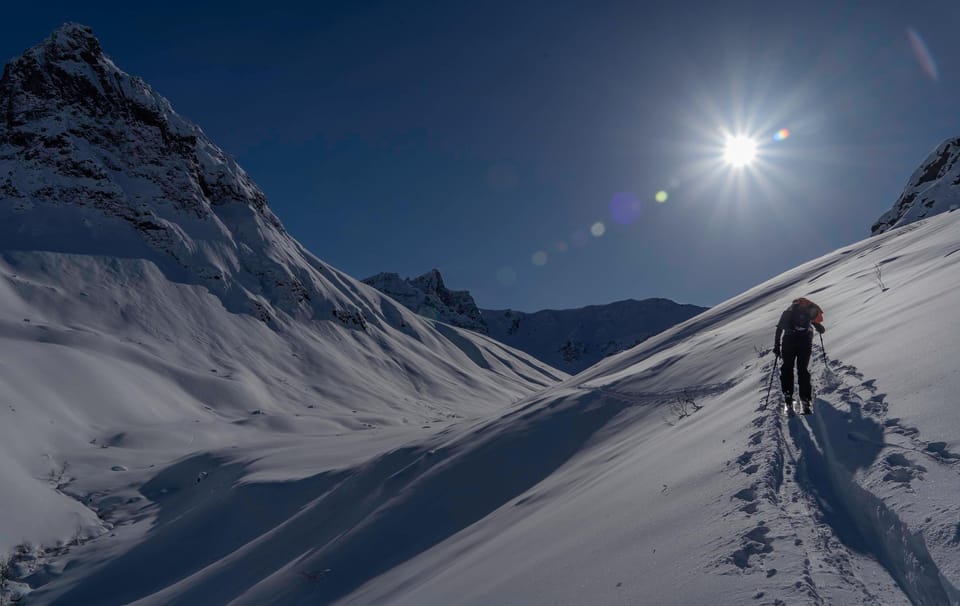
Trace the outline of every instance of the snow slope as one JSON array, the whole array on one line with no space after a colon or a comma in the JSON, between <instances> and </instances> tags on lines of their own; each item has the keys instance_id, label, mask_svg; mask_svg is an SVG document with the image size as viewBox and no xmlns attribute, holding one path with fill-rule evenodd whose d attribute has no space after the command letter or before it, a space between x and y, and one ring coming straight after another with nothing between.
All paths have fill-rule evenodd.
<instances>
[{"instance_id":1,"label":"snow slope","mask_svg":"<svg viewBox=\"0 0 960 606\"><path fill-rule=\"evenodd\" d=\"M960 422L955 395L960 387L956 325L947 319L960 302L960 215L950 213L869 239L803 265L538 395L501 418L450 436L438 436L418 450L397 451L355 471L357 477L389 478L389 493L369 504L367 514L342 526L336 543L319 542L238 600L241 604L276 598L280 603L409 604L634 604L960 604ZM769 349L779 312L798 295L809 295L826 309L829 370L814 360L817 394L815 416L790 420L763 404L772 361ZM701 408L682 418L671 408L677 397L692 399ZM313 582L300 573L323 571L322 581ZM883 288L876 278L875 267L882 267Z\"/></svg>"},{"instance_id":2,"label":"snow slope","mask_svg":"<svg viewBox=\"0 0 960 606\"><path fill-rule=\"evenodd\" d=\"M479 335L422 319L380 294L301 253L256 206L240 201L240 220L208 247L194 223L169 222L192 260L177 274L165 242L144 244L135 255L109 254L109 238L83 238L103 248L68 251L10 246L0 256L0 528L5 544L30 540L13 559L14 591L27 594L27 604L879 604L960 604L960 376L955 311L960 303L960 213L945 213L870 238L803 265L557 384L549 369ZM818 393L815 416L788 420L766 402L774 324L785 305L804 294L825 308L827 366L819 349L812 364ZM69 217L80 234L96 233L91 224L136 243L129 218L73 204L68 189L43 204L4 200L0 208L24 207L0 221L27 243L69 223L35 223L23 217ZM247 262L226 265L228 288L188 271L252 240L234 236L240 231L276 241L292 258L269 257L272 270L303 277L311 299L281 297ZM0 138L0 154L34 153L4 169L17 171L45 152ZM342 302L355 303L358 315L323 314ZM170 212L158 196L153 213Z\"/></svg>"},{"instance_id":3,"label":"snow slope","mask_svg":"<svg viewBox=\"0 0 960 606\"><path fill-rule=\"evenodd\" d=\"M444 462L411 457L414 470L395 501L384 504L370 525L380 523L383 535L417 517L415 505L426 489L439 494L458 485L446 470L482 468L490 503L482 520L463 520L436 544L423 544L417 553L360 583L334 583L350 543L321 548L297 565L308 570L329 568L329 586L266 584L293 604L343 596L343 604L484 604L959 604L960 586L960 422L955 395L960 387L956 324L948 319L960 303L960 214L949 213L857 243L784 274L534 397L513 413L467 435L432 445ZM816 415L789 420L764 403L772 361L773 328L782 309L798 295L808 295L826 308L828 371L820 357L812 362L817 388ZM371 549L361 564L347 559L351 567L375 569L389 559ZM700 408L679 419L677 397L693 399ZM365 528L352 531L359 541ZM883 288L875 272L881 266Z\"/></svg>"},{"instance_id":4,"label":"snow slope","mask_svg":"<svg viewBox=\"0 0 960 606\"><path fill-rule=\"evenodd\" d=\"M958 339L949 313L960 303L960 214L947 213L858 243L805 264L518 404L492 419L458 423L372 458L326 465L294 447L261 458L251 446L208 451L138 477L151 479L122 493L142 497L135 505L117 504L115 535L91 541L54 560L53 568L71 567L33 594L37 604L203 603L360 604L960 604L960 418L956 411ZM813 417L788 419L779 413L775 396L765 408L774 324L783 308L797 295L808 295L825 308L828 371L818 350L813 366L817 395ZM694 402L683 414L677 398Z\"/></svg>"},{"instance_id":5,"label":"snow slope","mask_svg":"<svg viewBox=\"0 0 960 606\"><path fill-rule=\"evenodd\" d=\"M0 512L0 560L20 544L15 577L27 576L38 566L34 552L58 553L66 546L112 530L112 511L123 504L139 509L146 502L136 487L174 460L219 449L237 450L259 460L301 449L311 465L334 467L361 460L456 420L492 413L566 376L531 357L476 334L425 319L317 259L287 234L257 187L236 164L140 79L125 74L104 54L89 28L70 23L5 67L0 88L0 240ZM294 463L284 467L284 478L296 470Z\"/></svg>"}]
</instances>

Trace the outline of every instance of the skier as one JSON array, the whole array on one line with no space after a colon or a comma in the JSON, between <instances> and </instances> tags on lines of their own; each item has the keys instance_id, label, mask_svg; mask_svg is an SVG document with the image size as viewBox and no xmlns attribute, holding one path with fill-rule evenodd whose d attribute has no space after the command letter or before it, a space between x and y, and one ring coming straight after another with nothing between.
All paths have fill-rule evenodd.
<instances>
[{"instance_id":1,"label":"skier","mask_svg":"<svg viewBox=\"0 0 960 606\"><path fill-rule=\"evenodd\" d=\"M778 358L783 353L783 362L780 375L781 383L788 414L793 415L793 387L794 383L793 366L797 366L799 385L799 391L803 414L811 414L812 391L808 366L812 351L813 332L811 325L821 334L824 332L822 308L806 298L797 298L782 314L776 329L774 352Z\"/></svg>"}]
</instances>

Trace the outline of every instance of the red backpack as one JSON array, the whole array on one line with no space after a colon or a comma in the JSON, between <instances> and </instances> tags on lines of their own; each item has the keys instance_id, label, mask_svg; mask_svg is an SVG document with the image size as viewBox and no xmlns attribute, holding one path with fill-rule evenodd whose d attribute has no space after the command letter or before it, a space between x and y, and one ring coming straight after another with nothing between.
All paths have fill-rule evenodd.
<instances>
[{"instance_id":1,"label":"red backpack","mask_svg":"<svg viewBox=\"0 0 960 606\"><path fill-rule=\"evenodd\" d=\"M795 333L802 334L806 334L810 329L812 323L821 323L823 320L822 311L818 306L808 299L802 297L795 300L790 309L790 324L789 330Z\"/></svg>"}]
</instances>

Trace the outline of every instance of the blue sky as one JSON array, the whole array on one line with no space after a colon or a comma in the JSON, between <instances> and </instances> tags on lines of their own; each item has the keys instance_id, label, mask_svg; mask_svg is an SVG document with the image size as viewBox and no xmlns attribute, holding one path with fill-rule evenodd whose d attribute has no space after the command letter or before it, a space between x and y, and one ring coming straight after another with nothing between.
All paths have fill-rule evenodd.
<instances>
[{"instance_id":1,"label":"blue sky","mask_svg":"<svg viewBox=\"0 0 960 606\"><path fill-rule=\"evenodd\" d=\"M7 7L0 28L0 55L13 58L66 20L89 24L119 67L146 80L249 171L290 231L316 255L359 279L384 270L412 276L437 267L451 288L470 289L481 307L538 310L661 296L688 303L713 305L791 267L869 235L869 225L893 204L913 170L942 139L960 134L960 37L960 6L952 2L508 2L174 3L47 3ZM746 132L762 143L756 164L738 171L722 164L722 132ZM628 212L610 212L613 199L628 201ZM789 129L788 138L773 140L779 129Z\"/></svg>"}]
</instances>

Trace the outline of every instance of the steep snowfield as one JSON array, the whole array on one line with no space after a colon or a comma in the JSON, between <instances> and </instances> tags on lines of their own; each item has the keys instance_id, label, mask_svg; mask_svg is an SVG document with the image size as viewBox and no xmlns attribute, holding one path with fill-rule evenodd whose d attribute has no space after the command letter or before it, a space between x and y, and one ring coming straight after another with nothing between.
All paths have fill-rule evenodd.
<instances>
[{"instance_id":1,"label":"steep snowfield","mask_svg":"<svg viewBox=\"0 0 960 606\"><path fill-rule=\"evenodd\" d=\"M309 440L291 419L287 445L238 442L150 469L140 454L125 480L113 479L93 500L113 508L113 533L64 552L35 580L45 582L33 595L33 603L82 604L160 603L407 604L960 604L960 417L956 409L958 340L951 314L960 302L960 214L949 213L854 244L782 275L485 421L463 421L396 449L385 431L380 455L364 459L357 432L340 437L339 456L324 460L336 441ZM781 310L798 295L808 295L826 309L828 371L818 350L812 363L817 393L815 416L789 420L778 413L776 393L763 408L772 362L773 327ZM121 445L106 449L88 448L88 466L129 458ZM677 400L693 400L682 418Z\"/></svg>"},{"instance_id":2,"label":"steep snowfield","mask_svg":"<svg viewBox=\"0 0 960 606\"><path fill-rule=\"evenodd\" d=\"M95 531L96 516L54 491L49 476L69 464L65 479L93 476L116 465L131 467L163 464L184 454L243 443L287 440L287 434L336 437L341 434L374 434L371 453L380 449L379 440L393 432L407 440L439 424L493 412L565 375L482 336L426 321L359 283L342 277L362 297L405 322L402 332L370 322L365 330L350 329L337 322L304 322L278 317L270 326L250 315L228 313L213 294L200 286L171 283L151 262L57 253L0 251L0 474L4 475L0 503L7 514L0 521L0 554L24 540L49 545ZM324 442L310 448L334 448Z\"/></svg>"},{"instance_id":3,"label":"steep snowfield","mask_svg":"<svg viewBox=\"0 0 960 606\"><path fill-rule=\"evenodd\" d=\"M425 319L317 259L286 233L258 188L239 167L144 82L123 72L104 54L89 28L69 23L4 68L0 88L0 286L0 558L0 565L16 550L11 576L26 579L50 556L114 529L116 509L138 518L146 514L142 484L175 460L225 449L259 461L283 460L282 477L350 465L457 420L491 414L567 375L489 338ZM268 465L261 474L244 477L267 479L275 472ZM45 577L33 575L30 584L43 585Z\"/></svg>"},{"instance_id":4,"label":"steep snowfield","mask_svg":"<svg viewBox=\"0 0 960 606\"><path fill-rule=\"evenodd\" d=\"M247 596L251 604L274 593L290 603L320 603L345 595L343 603L440 604L629 604L960 604L960 416L955 395L960 385L956 324L949 317L960 302L960 216L950 213L858 243L799 267L540 395L511 414L461 436L432 443L435 454L407 453L406 476L365 524L354 525L336 544L322 545ZM790 420L763 406L772 359L769 350L778 313L796 296L809 295L826 309L829 372L818 355L813 365L817 386L816 416ZM422 519L425 506L458 512L474 503L480 494L484 517L462 513L441 530ZM692 398L701 409L680 420L671 407L677 396ZM297 571L328 571L323 583L292 582Z\"/></svg>"},{"instance_id":5,"label":"steep snowfield","mask_svg":"<svg viewBox=\"0 0 960 606\"><path fill-rule=\"evenodd\" d=\"M445 458L406 481L410 495L377 513L384 533L416 518L417 498L432 481L435 494L456 483L444 469L482 467L469 475L495 495L485 518L467 526L360 586L335 580L350 544L321 548L300 564L305 570L330 569L328 585L266 585L297 603L345 594L344 603L438 604L442 603L581 604L960 604L960 428L957 324L949 318L960 302L960 215L950 213L861 242L792 270L552 389L478 433L434 446ZM777 413L775 400L763 409L772 359L773 328L782 308L799 295L808 295L826 308L828 371L818 350L813 366L817 389L816 415L790 420ZM700 408L681 419L671 405L677 397L693 399ZM375 569L390 557L372 549L361 568Z\"/></svg>"}]
</instances>

